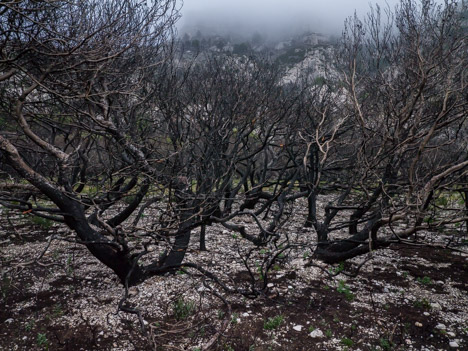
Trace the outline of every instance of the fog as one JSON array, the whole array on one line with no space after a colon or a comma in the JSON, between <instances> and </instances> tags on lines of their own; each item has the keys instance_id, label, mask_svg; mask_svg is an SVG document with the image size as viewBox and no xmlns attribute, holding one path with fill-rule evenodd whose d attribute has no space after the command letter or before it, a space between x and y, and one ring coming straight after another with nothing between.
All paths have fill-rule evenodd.
<instances>
[{"instance_id":1,"label":"fog","mask_svg":"<svg viewBox=\"0 0 468 351\"><path fill-rule=\"evenodd\" d=\"M388 4L392 9L400 0L376 0L372 1L366 0L183 0L183 5L181 11L182 16L178 24L179 33L201 29L202 31L231 32L246 33L256 31L272 34L309 30L326 34L339 34L343 27L344 20L356 11L359 16L365 15L369 9L369 5L377 3L384 8Z\"/></svg>"}]
</instances>

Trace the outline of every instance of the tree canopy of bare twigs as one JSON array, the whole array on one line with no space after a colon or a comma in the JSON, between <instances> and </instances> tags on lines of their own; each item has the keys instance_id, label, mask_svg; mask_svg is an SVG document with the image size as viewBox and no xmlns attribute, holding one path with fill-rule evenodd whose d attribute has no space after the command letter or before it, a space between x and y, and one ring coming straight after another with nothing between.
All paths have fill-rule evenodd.
<instances>
[{"instance_id":1,"label":"tree canopy of bare twigs","mask_svg":"<svg viewBox=\"0 0 468 351\"><path fill-rule=\"evenodd\" d=\"M183 264L193 229L219 224L259 246L279 240L288 244L287 226L293 205L308 206L304 225L315 230L308 240L317 258L332 264L410 239L418 231L462 224L468 220L467 207L441 208L440 201L451 194L460 192L466 206L468 157L467 133L466 26L459 3L448 1L442 6L429 1L402 0L395 11L375 7L364 20L354 17L347 21L337 53L338 75L324 84L315 84L305 72L294 81L285 82L283 69L269 60L239 55L201 54L189 62L178 55L172 32L178 13L175 1L29 1L3 1L0 6L0 170L4 179L0 189L0 203L6 207L65 223L96 258L113 270L125 285L137 284L155 274L165 273ZM248 217L257 225L253 233L239 222ZM327 206L319 209L318 198L326 198ZM143 213L152 210L149 226ZM192 264L213 279L214 275ZM156 244L157 252L148 248Z\"/></svg>"}]
</instances>

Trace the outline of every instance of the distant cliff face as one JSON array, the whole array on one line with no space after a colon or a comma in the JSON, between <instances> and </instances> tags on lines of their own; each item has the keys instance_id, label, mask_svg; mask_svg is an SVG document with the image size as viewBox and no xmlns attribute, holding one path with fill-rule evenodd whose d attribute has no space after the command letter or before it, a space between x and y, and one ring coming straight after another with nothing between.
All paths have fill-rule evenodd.
<instances>
[{"instance_id":1,"label":"distant cliff face","mask_svg":"<svg viewBox=\"0 0 468 351\"><path fill-rule=\"evenodd\" d=\"M317 81L317 83L323 82L324 80L337 79L339 76L336 66L335 59L335 50L333 46L319 46L309 50L304 54L304 58L300 61L290 66L287 70L284 79L285 84L286 83L292 82L302 73L306 71L309 77Z\"/></svg>"},{"instance_id":2,"label":"distant cliff face","mask_svg":"<svg viewBox=\"0 0 468 351\"><path fill-rule=\"evenodd\" d=\"M202 53L223 54L241 57L266 57L285 69L283 84L294 83L301 74L304 79L304 72L309 80L318 84L323 84L327 81L339 79L339 75L336 65L336 49L332 39L328 35L306 31L283 40L279 38L271 38L256 32L247 37L236 35L205 34L200 28L190 32L186 32L178 39L185 58L188 60Z\"/></svg>"}]
</instances>

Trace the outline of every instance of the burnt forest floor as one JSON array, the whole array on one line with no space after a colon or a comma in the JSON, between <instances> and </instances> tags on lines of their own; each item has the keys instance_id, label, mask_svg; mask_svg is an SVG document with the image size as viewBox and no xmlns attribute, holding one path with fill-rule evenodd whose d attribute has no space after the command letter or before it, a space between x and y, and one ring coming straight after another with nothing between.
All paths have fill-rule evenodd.
<instances>
[{"instance_id":1,"label":"burnt forest floor","mask_svg":"<svg viewBox=\"0 0 468 351\"><path fill-rule=\"evenodd\" d=\"M262 262L283 249L279 246L256 249L235 234L215 225L207 229L207 252L196 251L198 234L194 233L192 246L185 260L199 264L212 272L229 287L243 289L266 286L261 295L254 299L226 292L194 270L180 270L176 274L154 277L129 290L128 304L140 311L147 332L144 336L137 315L116 311L125 291L114 275L87 252L85 248L73 242L73 236L68 229L58 224L36 223L12 216L7 222L3 217L0 226L0 350L200 350L213 340L212 350L464 350L468 349L468 254L451 250L420 245L394 245L387 249L374 252L369 256L354 259L340 265L329 266L310 258L311 250L299 245L280 253L267 275L262 274ZM287 229L291 237L302 239L313 236L313 232L298 224ZM442 243L452 239L454 234L424 233L420 240ZM367 260L356 277L349 276L363 260ZM44 255L37 259L48 245Z\"/></svg>"}]
</instances>

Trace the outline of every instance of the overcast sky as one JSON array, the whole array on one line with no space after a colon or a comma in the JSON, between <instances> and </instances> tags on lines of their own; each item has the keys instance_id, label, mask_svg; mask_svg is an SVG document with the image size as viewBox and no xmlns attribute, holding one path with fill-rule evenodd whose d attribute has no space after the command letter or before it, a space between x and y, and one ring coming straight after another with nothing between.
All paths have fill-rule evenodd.
<instances>
[{"instance_id":1,"label":"overcast sky","mask_svg":"<svg viewBox=\"0 0 468 351\"><path fill-rule=\"evenodd\" d=\"M361 16L367 13L370 3L385 6L387 2L392 8L399 0L290 0L183 0L182 17L178 26L180 30L186 27L200 26L209 27L213 26L218 28L225 25L230 29L249 30L270 31L276 28L293 27L328 33L340 33L345 18L352 15L356 11Z\"/></svg>"}]
</instances>

